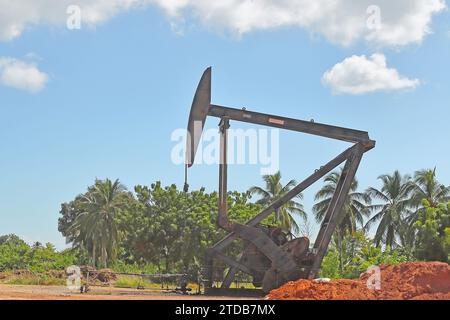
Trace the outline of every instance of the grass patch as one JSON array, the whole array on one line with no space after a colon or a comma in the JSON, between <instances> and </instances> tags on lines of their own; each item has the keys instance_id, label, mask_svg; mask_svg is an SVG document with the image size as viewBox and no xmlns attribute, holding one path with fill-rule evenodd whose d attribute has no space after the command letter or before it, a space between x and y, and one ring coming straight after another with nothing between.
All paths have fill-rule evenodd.
<instances>
[{"instance_id":1,"label":"grass patch","mask_svg":"<svg viewBox=\"0 0 450 320\"><path fill-rule=\"evenodd\" d=\"M65 279L60 279L52 277L45 275L28 275L26 276L15 276L1 280L1 283L5 284L16 285L39 285L44 286L61 285L65 285L66 283Z\"/></svg>"},{"instance_id":2,"label":"grass patch","mask_svg":"<svg viewBox=\"0 0 450 320\"><path fill-rule=\"evenodd\" d=\"M147 289L154 288L158 285L156 284L155 284L148 280L142 277L132 276L119 276L116 281L114 281L113 285L114 287L123 288L138 288L138 287Z\"/></svg>"}]
</instances>

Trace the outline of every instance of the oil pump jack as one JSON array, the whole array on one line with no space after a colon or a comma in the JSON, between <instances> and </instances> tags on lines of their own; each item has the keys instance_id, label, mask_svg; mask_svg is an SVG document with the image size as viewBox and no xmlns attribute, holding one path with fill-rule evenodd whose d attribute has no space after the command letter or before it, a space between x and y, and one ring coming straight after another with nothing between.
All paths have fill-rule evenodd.
<instances>
[{"instance_id":1,"label":"oil pump jack","mask_svg":"<svg viewBox=\"0 0 450 320\"><path fill-rule=\"evenodd\" d=\"M339 216L364 153L374 148L376 142L370 139L367 132L273 115L265 114L211 104L211 81L212 71L210 67L204 72L195 94L189 119L186 155L185 191L187 191L187 170L194 165L195 157L207 117L214 117L220 119L220 148L218 226L227 231L228 235L209 249L205 261L204 276L205 294L212 294L216 291L229 289L238 271L248 274L253 278L253 284L257 287L262 287L262 291L266 293L289 281L300 279L313 279L317 276L331 239L339 220ZM327 163L320 167L303 181L278 199L245 224L231 221L228 216L227 199L227 144L230 121L237 121L293 131L352 143L352 146ZM345 164L343 170L314 244L311 247L309 238L292 238L279 228L262 226L261 222L302 192L341 164ZM221 284L221 288L213 288L214 263L216 259L221 260L229 268ZM244 241L245 246L237 261L225 255L224 250L239 239Z\"/></svg>"}]
</instances>

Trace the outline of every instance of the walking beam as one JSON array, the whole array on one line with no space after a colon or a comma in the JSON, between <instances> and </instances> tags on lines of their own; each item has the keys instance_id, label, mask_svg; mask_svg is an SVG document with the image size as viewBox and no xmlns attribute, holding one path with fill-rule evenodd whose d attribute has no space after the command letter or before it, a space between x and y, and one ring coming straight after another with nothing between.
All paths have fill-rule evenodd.
<instances>
[{"instance_id":1,"label":"walking beam","mask_svg":"<svg viewBox=\"0 0 450 320\"><path fill-rule=\"evenodd\" d=\"M268 126L288 130L310 134L353 143L366 143L370 141L369 135L367 132L351 129L323 124L305 121L301 120L278 116L260 113L248 111L244 109L237 109L215 105L210 105L209 111L208 115L219 118L226 118L237 121Z\"/></svg>"}]
</instances>

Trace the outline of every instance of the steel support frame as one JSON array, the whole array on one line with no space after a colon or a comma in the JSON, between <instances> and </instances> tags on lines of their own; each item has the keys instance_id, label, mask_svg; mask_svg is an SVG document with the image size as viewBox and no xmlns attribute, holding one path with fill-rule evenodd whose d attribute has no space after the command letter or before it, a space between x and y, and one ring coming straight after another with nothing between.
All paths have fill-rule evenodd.
<instances>
[{"instance_id":1,"label":"steel support frame","mask_svg":"<svg viewBox=\"0 0 450 320\"><path fill-rule=\"evenodd\" d=\"M208 278L207 283L210 287L213 282L213 259L217 258L231 266L222 284L222 288L229 288L238 269L249 274L249 268L243 264L229 258L221 252L239 237L233 230L232 224L228 219L227 208L227 133L230 126L230 120L245 122L300 132L354 143L354 145L317 170L289 192L266 208L253 218L247 222L246 226L254 227L279 208L302 192L341 164L345 162L345 166L342 174L313 247L314 258L312 266L309 271L308 278L316 278L333 233L339 221L339 214L344 204L362 157L364 153L374 148L375 142L370 139L367 132L320 124L282 117L219 106L211 105L208 116L220 117L220 153L219 176L219 206L218 225L231 233L209 250L207 260ZM240 261L245 253L241 253Z\"/></svg>"},{"instance_id":2,"label":"steel support frame","mask_svg":"<svg viewBox=\"0 0 450 320\"><path fill-rule=\"evenodd\" d=\"M357 144L349 159L347 160L337 185L336 190L330 203L320 230L313 247L313 253L315 254L312 267L310 269L308 278L312 279L316 278L320 269L323 259L326 254L330 242L335 229L340 221L340 215L353 182L364 152L360 144Z\"/></svg>"},{"instance_id":3,"label":"steel support frame","mask_svg":"<svg viewBox=\"0 0 450 320\"><path fill-rule=\"evenodd\" d=\"M219 126L220 136L220 152L219 175L219 198L218 225L224 229L228 231L232 231L230 222L227 214L228 210L227 205L227 192L228 164L227 160L228 138L228 131L230 127L230 123L228 118L225 117L221 119Z\"/></svg>"}]
</instances>

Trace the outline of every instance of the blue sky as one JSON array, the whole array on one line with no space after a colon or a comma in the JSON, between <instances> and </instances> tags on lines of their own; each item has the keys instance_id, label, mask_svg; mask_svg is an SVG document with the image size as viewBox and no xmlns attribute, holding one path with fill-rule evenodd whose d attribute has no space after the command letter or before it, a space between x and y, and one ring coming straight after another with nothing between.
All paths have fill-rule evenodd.
<instances>
[{"instance_id":1,"label":"blue sky","mask_svg":"<svg viewBox=\"0 0 450 320\"><path fill-rule=\"evenodd\" d=\"M396 170L411 174L418 169L437 167L439 180L450 185L449 117L450 23L448 11L433 15L428 25L433 33L423 35L421 41L406 39L407 45L379 44L361 39L345 44L330 40L328 32L288 23L281 27L258 27L236 34L233 25L228 30L226 20L219 27L186 14L182 24L174 29L172 17L161 7L150 5L144 8L125 10L78 30L68 30L58 21L26 24L25 30L13 38L0 40L0 76L2 71L1 58L14 59L37 69L48 77L41 87L12 84L4 79L0 87L0 234L16 233L29 241L54 242L60 249L66 245L57 228L60 204L71 200L94 182L95 178L118 178L131 189L135 184L149 184L159 179L165 184L183 184L183 167L172 164L170 156L174 143L169 139L174 130L185 127L194 91L203 70L208 66L213 66L213 103L238 107L245 106L250 110L277 114L368 131L378 146L365 156L358 174L361 191L369 186L378 186L377 176ZM419 85L393 89L390 82L382 89L368 89L362 94L336 91L340 77L327 84L321 78L336 65L355 55L370 60L370 56L376 53L384 55L388 68L395 69L403 79L420 81ZM345 148L348 144L281 131L280 138L280 168L286 181L293 178L300 180ZM245 190L251 186L261 184L260 166L231 166L230 171L230 189ZM190 173L191 188L204 187L215 191L217 183L217 166L196 166ZM305 194L305 206L309 213L319 184ZM7 26L6 18L0 14L0 28ZM215 118L206 123L210 129L218 125ZM233 122L233 128L249 128Z\"/></svg>"}]
</instances>

